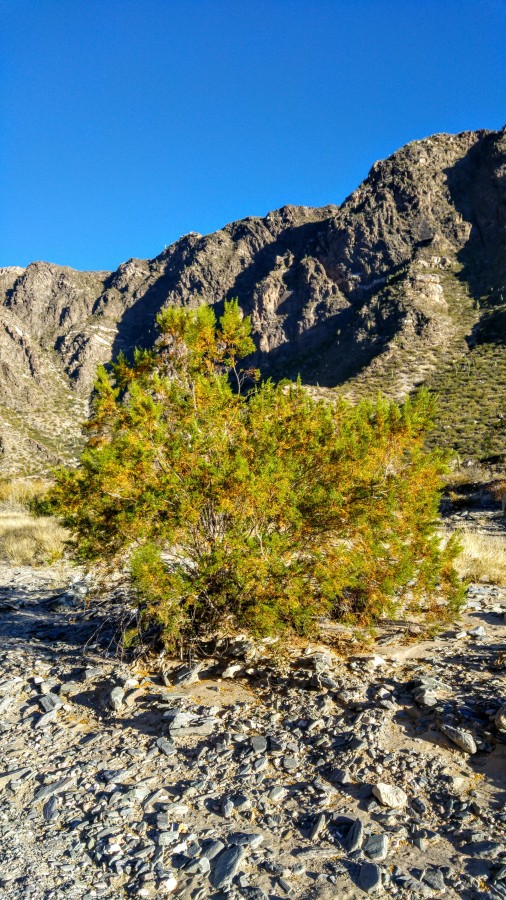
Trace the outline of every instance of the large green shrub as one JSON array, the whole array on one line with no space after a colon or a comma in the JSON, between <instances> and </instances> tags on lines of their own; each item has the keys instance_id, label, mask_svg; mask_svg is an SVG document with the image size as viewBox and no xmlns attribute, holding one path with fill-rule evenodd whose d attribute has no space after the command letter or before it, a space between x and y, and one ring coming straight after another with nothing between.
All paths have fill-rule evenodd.
<instances>
[{"instance_id":1,"label":"large green shrub","mask_svg":"<svg viewBox=\"0 0 506 900\"><path fill-rule=\"evenodd\" d=\"M452 564L454 544L442 550L436 532L439 481L445 465L439 450L425 451L422 442L433 415L433 399L424 392L400 406L381 398L352 407L341 399L335 404L314 400L300 384L262 382L243 393L245 375L238 361L253 350L249 323L232 300L218 323L211 308L164 310L158 317L160 336L152 352L138 352L132 366L120 357L110 377L100 369L87 445L78 469L60 471L51 498L75 536L76 551L84 559L108 561L127 557L144 624L157 622L167 646L223 628L246 628L258 634L314 632L322 615L366 623L392 609L407 586L413 599L438 591L451 607L460 595Z\"/></svg>"}]
</instances>

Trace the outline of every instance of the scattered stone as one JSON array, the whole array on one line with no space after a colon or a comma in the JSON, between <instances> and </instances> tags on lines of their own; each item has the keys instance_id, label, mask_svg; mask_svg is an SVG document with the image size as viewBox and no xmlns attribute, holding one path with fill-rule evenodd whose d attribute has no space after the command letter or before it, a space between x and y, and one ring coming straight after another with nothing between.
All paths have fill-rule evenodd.
<instances>
[{"instance_id":1,"label":"scattered stone","mask_svg":"<svg viewBox=\"0 0 506 900\"><path fill-rule=\"evenodd\" d=\"M326 823L326 817L324 813L320 813L317 817L311 829L309 836L309 840L315 840L320 834L325 827Z\"/></svg>"},{"instance_id":2,"label":"scattered stone","mask_svg":"<svg viewBox=\"0 0 506 900\"><path fill-rule=\"evenodd\" d=\"M240 663L234 663L227 666L222 673L221 677L225 679L233 679L237 674L243 670L243 665Z\"/></svg>"},{"instance_id":3,"label":"scattered stone","mask_svg":"<svg viewBox=\"0 0 506 900\"><path fill-rule=\"evenodd\" d=\"M333 769L329 777L331 781L342 785L346 785L352 783L352 779L348 771L344 769Z\"/></svg>"},{"instance_id":4,"label":"scattered stone","mask_svg":"<svg viewBox=\"0 0 506 900\"><path fill-rule=\"evenodd\" d=\"M369 857L371 859L375 861L382 861L388 856L389 842L386 834L372 834L367 840L364 846L364 851Z\"/></svg>"},{"instance_id":5,"label":"scattered stone","mask_svg":"<svg viewBox=\"0 0 506 900\"><path fill-rule=\"evenodd\" d=\"M346 837L345 844L347 852L351 853L361 848L364 835L364 829L362 821L360 819L356 819L352 825Z\"/></svg>"},{"instance_id":6,"label":"scattered stone","mask_svg":"<svg viewBox=\"0 0 506 900\"><path fill-rule=\"evenodd\" d=\"M210 878L212 886L217 889L221 888L228 884L234 877L245 854L245 848L241 845L233 845L222 852L218 857Z\"/></svg>"},{"instance_id":7,"label":"scattered stone","mask_svg":"<svg viewBox=\"0 0 506 900\"><path fill-rule=\"evenodd\" d=\"M45 729L56 721L57 714L57 710L54 708L44 714L39 718L35 724L35 728L41 730Z\"/></svg>"},{"instance_id":8,"label":"scattered stone","mask_svg":"<svg viewBox=\"0 0 506 900\"><path fill-rule=\"evenodd\" d=\"M461 728L455 727L442 723L440 727L441 732L453 743L466 753L473 754L477 752L477 747L474 739L471 733Z\"/></svg>"},{"instance_id":9,"label":"scattered stone","mask_svg":"<svg viewBox=\"0 0 506 900\"><path fill-rule=\"evenodd\" d=\"M469 635L476 638L481 638L486 636L486 631L484 627L480 625L474 628L469 631Z\"/></svg>"},{"instance_id":10,"label":"scattered stone","mask_svg":"<svg viewBox=\"0 0 506 900\"><path fill-rule=\"evenodd\" d=\"M224 850L225 844L220 840L214 840L210 842L210 843L202 853L202 856L207 858L209 860L213 859Z\"/></svg>"},{"instance_id":11,"label":"scattered stone","mask_svg":"<svg viewBox=\"0 0 506 900\"><path fill-rule=\"evenodd\" d=\"M28 649L24 638L14 645L0 643L0 696L10 700L1 716L0 829L0 892L8 900L36 900L38 894L95 900L127 895L152 899L177 894L183 900L206 900L210 893L236 900L265 900L269 895L340 897L348 893L426 896L461 895L476 890L506 892L506 814L489 800L497 795L495 779L473 782L471 769L447 748L435 747L426 737L442 722L461 722L481 752L479 762L504 739L506 704L500 706L501 656L491 652L488 670L482 643L468 642L464 651L449 640L434 658L389 660L380 676L365 657L357 657L348 665L310 653L300 656L284 681L261 658L250 685L222 685L212 699L213 680L191 691L162 688L123 663L105 659L92 675L97 684L83 688L81 646L70 648L57 637ZM114 717L103 715L112 684L127 692ZM451 858L451 867L427 866L436 840L440 859ZM305 846L292 850L293 833L300 826ZM487 587L479 600L484 613L490 610L487 598L495 588ZM204 662L211 678L217 679L217 658ZM48 727L37 728L39 710L50 715ZM360 819L346 815L353 807L349 797L360 804ZM499 624L490 624L488 641L496 641ZM0 638L5 615L18 616L18 611L0 612ZM389 727L394 718L399 725L391 742ZM86 652L99 657L100 649L92 644ZM393 863L409 864L409 871L398 870ZM231 666L245 658L231 654Z\"/></svg>"},{"instance_id":12,"label":"scattered stone","mask_svg":"<svg viewBox=\"0 0 506 900\"><path fill-rule=\"evenodd\" d=\"M503 704L497 712L494 717L494 723L497 729L501 731L506 731L506 704Z\"/></svg>"},{"instance_id":13,"label":"scattered stone","mask_svg":"<svg viewBox=\"0 0 506 900\"><path fill-rule=\"evenodd\" d=\"M53 795L43 806L43 816L46 822L49 822L56 817L58 810L58 802L57 797Z\"/></svg>"},{"instance_id":14,"label":"scattered stone","mask_svg":"<svg viewBox=\"0 0 506 900\"><path fill-rule=\"evenodd\" d=\"M341 849L337 846L333 848L307 848L299 849L294 851L300 860L309 860L313 861L318 860L324 860L333 859L341 854Z\"/></svg>"},{"instance_id":15,"label":"scattered stone","mask_svg":"<svg viewBox=\"0 0 506 900\"><path fill-rule=\"evenodd\" d=\"M123 705L124 698L125 694L123 688L118 685L113 688L109 695L108 700L108 704L111 710L115 711L119 711Z\"/></svg>"},{"instance_id":16,"label":"scattered stone","mask_svg":"<svg viewBox=\"0 0 506 900\"><path fill-rule=\"evenodd\" d=\"M170 757L174 756L178 752L174 744L166 739L162 737L157 739L156 744L157 747L165 756Z\"/></svg>"},{"instance_id":17,"label":"scattered stone","mask_svg":"<svg viewBox=\"0 0 506 900\"><path fill-rule=\"evenodd\" d=\"M204 667L205 663L201 661L191 666L184 666L178 669L173 675L173 684L179 686L190 685L199 680L199 674Z\"/></svg>"},{"instance_id":18,"label":"scattered stone","mask_svg":"<svg viewBox=\"0 0 506 900\"><path fill-rule=\"evenodd\" d=\"M443 874L441 870L436 868L432 868L424 871L422 877L422 881L430 886L434 890L444 894L446 888Z\"/></svg>"},{"instance_id":19,"label":"scattered stone","mask_svg":"<svg viewBox=\"0 0 506 900\"><path fill-rule=\"evenodd\" d=\"M373 786L372 791L373 794L379 801L383 805L393 809L401 808L407 804L408 798L404 790L398 787L384 783L379 783Z\"/></svg>"},{"instance_id":20,"label":"scattered stone","mask_svg":"<svg viewBox=\"0 0 506 900\"><path fill-rule=\"evenodd\" d=\"M359 876L359 885L364 892L368 893L372 893L380 889L382 885L382 880L381 869L376 864L367 862L361 866Z\"/></svg>"},{"instance_id":21,"label":"scattered stone","mask_svg":"<svg viewBox=\"0 0 506 900\"><path fill-rule=\"evenodd\" d=\"M250 739L250 745L254 753L264 753L267 749L267 740L264 736L258 735L253 735Z\"/></svg>"}]
</instances>

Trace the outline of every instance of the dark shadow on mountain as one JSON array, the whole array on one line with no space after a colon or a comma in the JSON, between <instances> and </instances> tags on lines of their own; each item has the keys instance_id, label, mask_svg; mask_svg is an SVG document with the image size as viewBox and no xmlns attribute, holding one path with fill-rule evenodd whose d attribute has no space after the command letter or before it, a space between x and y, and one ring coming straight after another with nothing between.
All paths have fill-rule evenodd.
<instances>
[{"instance_id":1,"label":"dark shadow on mountain","mask_svg":"<svg viewBox=\"0 0 506 900\"><path fill-rule=\"evenodd\" d=\"M389 313L376 332L364 336L364 326L359 310L373 290L356 290L352 299L333 295L319 299L316 323L301 332L301 323L309 303L315 299L303 266L303 260L308 257L318 260L318 239L326 220L286 228L276 239L262 246L255 252L251 261L235 279L230 289L213 303L217 316L221 314L225 300L237 297L246 315L251 315L255 306L255 295L264 280L282 264L285 268L282 277L286 292L276 311L276 327L282 328L284 342L268 351L259 351L244 363L258 367L264 377L296 379L299 374L306 383L326 387L334 387L357 375L380 355L398 330L404 314L397 304L387 302ZM156 336L155 318L189 271L198 249L192 248L184 239L155 262L158 270L162 261L165 269L147 289L124 313L118 324L118 332L112 350L113 359L121 351L130 357L134 348L151 346ZM389 281L393 286L396 276L402 277L406 264L401 264L389 273ZM246 223L243 230L236 230L233 236L236 243L241 238L251 236ZM195 300L199 295L199 284L197 279L193 287Z\"/></svg>"},{"instance_id":2,"label":"dark shadow on mountain","mask_svg":"<svg viewBox=\"0 0 506 900\"><path fill-rule=\"evenodd\" d=\"M445 170L450 196L455 208L471 227L468 239L456 257L463 267L457 277L467 285L471 294L482 314L468 339L469 347L484 343L506 344L506 179L502 174L506 161L506 155L499 145L500 139L495 132L484 136L471 147L464 157Z\"/></svg>"},{"instance_id":3,"label":"dark shadow on mountain","mask_svg":"<svg viewBox=\"0 0 506 900\"><path fill-rule=\"evenodd\" d=\"M121 351L130 359L135 348L148 348L152 345L156 337L156 317L161 308L165 305L169 292L173 289L176 279L168 275L161 275L133 305L126 310L117 325L117 334L112 347L111 358L115 360Z\"/></svg>"}]
</instances>

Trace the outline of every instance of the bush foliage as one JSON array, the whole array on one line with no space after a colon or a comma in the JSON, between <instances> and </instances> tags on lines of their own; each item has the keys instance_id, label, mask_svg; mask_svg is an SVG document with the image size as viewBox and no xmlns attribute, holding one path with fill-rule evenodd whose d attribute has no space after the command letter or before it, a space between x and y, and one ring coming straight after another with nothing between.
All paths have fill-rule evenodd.
<instances>
[{"instance_id":1,"label":"bush foliage","mask_svg":"<svg viewBox=\"0 0 506 900\"><path fill-rule=\"evenodd\" d=\"M151 351L137 351L132 365L120 356L110 377L103 368L99 372L87 445L78 469L59 471L51 502L75 535L76 550L82 559L128 562L144 625L156 622L167 647L223 629L240 627L262 635L284 632L305 635L316 631L320 617L333 617L367 623L386 611L391 612L407 587L415 600L437 590L450 607L458 602L459 590L452 563L456 550L453 543L442 549L436 533L439 481L446 464L439 450L424 451L423 440L434 414L434 400L425 392L400 406L381 398L352 407L341 399L334 404L313 399L300 383L257 382L254 373L241 371L239 361L253 351L250 320L242 317L237 301L230 301L218 323L212 308L169 308L158 314L159 339Z\"/></svg>"}]
</instances>

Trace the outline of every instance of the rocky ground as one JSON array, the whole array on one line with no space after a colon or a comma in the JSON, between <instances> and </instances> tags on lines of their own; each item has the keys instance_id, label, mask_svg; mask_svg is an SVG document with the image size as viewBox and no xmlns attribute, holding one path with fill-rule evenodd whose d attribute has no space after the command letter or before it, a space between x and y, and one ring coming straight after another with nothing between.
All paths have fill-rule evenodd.
<instances>
[{"instance_id":1,"label":"rocky ground","mask_svg":"<svg viewBox=\"0 0 506 900\"><path fill-rule=\"evenodd\" d=\"M365 896L506 898L506 711L499 712L506 699L506 589L485 585L472 585L461 621L427 641L402 624L386 621L371 652L356 652L346 660L315 646L295 651L284 670L276 672L266 661L273 648L238 640L217 648L213 656L187 668L162 663L145 669L124 663L113 654L106 607L89 612L84 601L89 586L80 572L63 566L59 569L0 568L0 891L4 898L81 898L164 897L264 900L354 898Z\"/></svg>"}]
</instances>

